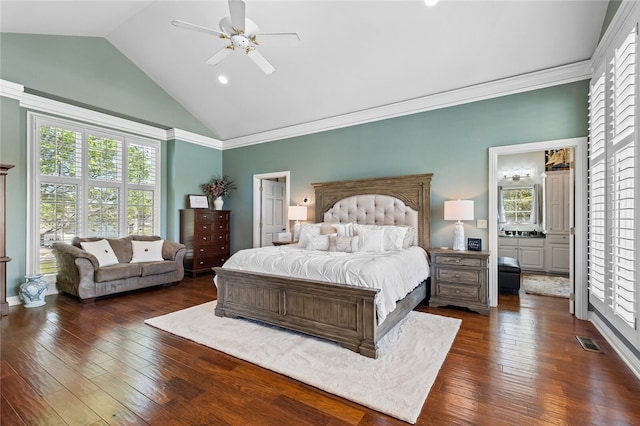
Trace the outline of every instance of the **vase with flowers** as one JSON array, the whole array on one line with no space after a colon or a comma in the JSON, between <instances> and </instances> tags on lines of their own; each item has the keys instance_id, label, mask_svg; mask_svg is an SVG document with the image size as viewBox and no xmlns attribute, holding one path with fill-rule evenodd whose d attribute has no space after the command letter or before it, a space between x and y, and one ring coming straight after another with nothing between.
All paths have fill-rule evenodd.
<instances>
[{"instance_id":1,"label":"vase with flowers","mask_svg":"<svg viewBox=\"0 0 640 426\"><path fill-rule=\"evenodd\" d=\"M212 199L215 210L221 210L223 205L222 196L229 196L232 191L236 189L235 185L226 174L222 176L217 176L213 178L207 183L201 185L201 188L205 195Z\"/></svg>"}]
</instances>

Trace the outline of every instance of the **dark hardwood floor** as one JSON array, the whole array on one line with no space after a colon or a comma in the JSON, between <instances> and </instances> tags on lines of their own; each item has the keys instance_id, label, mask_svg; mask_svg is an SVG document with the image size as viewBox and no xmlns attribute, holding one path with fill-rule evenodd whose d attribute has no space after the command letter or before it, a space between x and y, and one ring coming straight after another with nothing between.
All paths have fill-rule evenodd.
<instances>
[{"instance_id":1,"label":"dark hardwood floor","mask_svg":"<svg viewBox=\"0 0 640 426\"><path fill-rule=\"evenodd\" d=\"M148 424L153 425L304 425L396 425L405 423L290 379L142 324L142 320L215 299L211 275L193 279L188 277L179 285L119 296L84 305L65 295L49 296L45 307L30 309L11 307L9 316L1 319L0 421L3 426L22 425ZM590 323L574 319L568 312L567 300L536 296L501 296L500 307L487 317L455 309L418 307L422 311L463 319L461 327L417 421L422 425L527 425L539 424L566 425L640 425L640 383ZM574 336L593 337L605 354L583 351Z\"/></svg>"}]
</instances>

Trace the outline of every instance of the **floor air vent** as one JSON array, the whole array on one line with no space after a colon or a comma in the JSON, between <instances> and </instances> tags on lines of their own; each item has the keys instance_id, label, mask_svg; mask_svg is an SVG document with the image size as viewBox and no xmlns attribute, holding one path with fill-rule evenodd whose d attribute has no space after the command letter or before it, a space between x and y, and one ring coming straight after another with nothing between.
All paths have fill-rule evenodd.
<instances>
[{"instance_id":1,"label":"floor air vent","mask_svg":"<svg viewBox=\"0 0 640 426\"><path fill-rule=\"evenodd\" d=\"M580 344L584 350L593 352L602 353L602 351L600 348L591 338L585 337L576 336L577 339Z\"/></svg>"}]
</instances>

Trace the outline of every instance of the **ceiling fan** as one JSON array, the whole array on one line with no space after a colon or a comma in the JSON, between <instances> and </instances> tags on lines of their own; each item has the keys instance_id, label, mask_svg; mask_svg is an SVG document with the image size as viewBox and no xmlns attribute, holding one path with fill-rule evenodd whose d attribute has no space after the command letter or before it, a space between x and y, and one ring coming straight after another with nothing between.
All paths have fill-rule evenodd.
<instances>
[{"instance_id":1,"label":"ceiling fan","mask_svg":"<svg viewBox=\"0 0 640 426\"><path fill-rule=\"evenodd\" d=\"M237 49L245 52L254 63L266 74L271 74L275 69L271 63L259 52L254 48L259 44L257 40L257 36L269 36L286 37L300 39L297 33L260 33L257 25L245 16L245 2L242 0L229 0L229 6L230 16L222 18L219 23L220 31L215 30L179 20L172 20L171 22L174 26L217 36L217 37L230 40L230 44L216 53L205 62L209 65L216 65L229 54Z\"/></svg>"}]
</instances>

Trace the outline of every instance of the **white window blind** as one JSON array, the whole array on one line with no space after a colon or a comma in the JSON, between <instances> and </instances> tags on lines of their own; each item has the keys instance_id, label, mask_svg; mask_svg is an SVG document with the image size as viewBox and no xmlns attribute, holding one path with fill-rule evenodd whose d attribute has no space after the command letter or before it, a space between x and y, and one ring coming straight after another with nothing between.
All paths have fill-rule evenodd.
<instances>
[{"instance_id":1,"label":"white window blind","mask_svg":"<svg viewBox=\"0 0 640 426\"><path fill-rule=\"evenodd\" d=\"M588 253L589 270L588 277L590 294L604 303L605 299L605 265L606 197L605 184L606 186L605 125L605 77L603 73L593 79L590 87L589 108L589 130L590 134L589 155L589 207L588 214L589 220Z\"/></svg>"},{"instance_id":2,"label":"white window blind","mask_svg":"<svg viewBox=\"0 0 640 426\"><path fill-rule=\"evenodd\" d=\"M637 168L635 134L636 108L636 59L637 33L635 26L616 50L610 65L611 105L610 117L611 131L609 177L611 184L612 212L611 235L612 290L611 301L613 313L630 326L635 328L635 289L637 256L636 243L636 224L635 209Z\"/></svg>"},{"instance_id":3,"label":"white window blind","mask_svg":"<svg viewBox=\"0 0 640 426\"><path fill-rule=\"evenodd\" d=\"M590 85L589 114L590 137L589 148L589 280L590 300L624 335L626 330L635 330L637 313L638 247L637 249L638 218L636 214L637 199L638 159L636 138L637 104L637 23L617 44L610 54L603 71L595 73Z\"/></svg>"}]
</instances>

